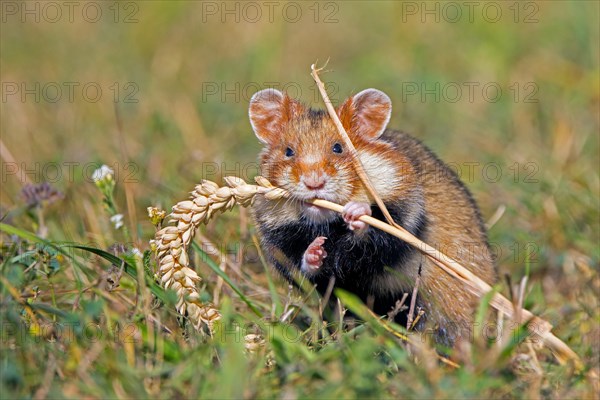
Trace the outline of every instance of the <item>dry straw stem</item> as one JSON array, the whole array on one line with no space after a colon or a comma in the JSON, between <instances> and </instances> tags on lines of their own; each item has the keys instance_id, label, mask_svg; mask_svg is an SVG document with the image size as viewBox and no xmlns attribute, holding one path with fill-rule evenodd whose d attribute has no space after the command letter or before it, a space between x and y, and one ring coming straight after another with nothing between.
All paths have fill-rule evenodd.
<instances>
[{"instance_id":1,"label":"dry straw stem","mask_svg":"<svg viewBox=\"0 0 600 400\"><path fill-rule=\"evenodd\" d=\"M436 265L440 266L444 271L458 279L471 291L480 297L492 290L490 286L458 263L436 249L417 238L405 230L401 230L382 221L369 216L361 216L360 220L374 227L401 239L431 258L437 261ZM517 314L514 304L500 294L496 293L490 302L493 307L519 323L528 320L528 327L532 335L541 339L546 346L550 349L561 363L572 360L579 369L584 367L576 353L571 350L565 343L551 333L551 324L544 320L534 315L526 309L520 309L520 320L516 320ZM343 213L343 206L320 199L313 199L310 203L339 213Z\"/></svg>"},{"instance_id":2,"label":"dry straw stem","mask_svg":"<svg viewBox=\"0 0 600 400\"><path fill-rule=\"evenodd\" d=\"M324 84L319 78L318 73L326 67L327 63L322 68L316 68L314 63L311 66L311 74L320 92L326 106L326 108L338 130L345 145L349 150L355 169L359 177L382 212L388 223L400 229L403 228L395 223L383 201L382 200L375 190L369 179L359 158L358 153L351 140L345 130L327 94Z\"/></svg>"},{"instance_id":3,"label":"dry straw stem","mask_svg":"<svg viewBox=\"0 0 600 400\"><path fill-rule=\"evenodd\" d=\"M458 279L472 292L481 297L493 289L488 284L453 259L417 238L393 221L383 202L372 186L357 155L357 152L345 130L327 94L325 87L318 74L326 67L318 68L312 63L311 68L311 74L319 89L329 114L346 146L350 149L356 171L363 183L382 211L390 225L368 216L359 218L364 222L393 235L408 243L420 251L447 273ZM546 346L550 348L561 364L571 359L578 369L583 369L583 365L577 354L564 343L550 332L552 326L546 321L535 316L527 310L515 305L503 296L496 293L490 302L493 307L520 324L527 320L530 332L535 336L541 338ZM312 204L338 212L342 213L343 207L323 200L315 199Z\"/></svg>"}]
</instances>

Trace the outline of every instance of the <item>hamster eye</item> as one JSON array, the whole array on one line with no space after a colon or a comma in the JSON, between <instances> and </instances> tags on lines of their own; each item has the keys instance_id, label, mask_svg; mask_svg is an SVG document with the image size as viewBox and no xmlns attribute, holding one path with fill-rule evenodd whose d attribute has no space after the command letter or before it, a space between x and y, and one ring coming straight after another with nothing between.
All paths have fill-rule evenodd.
<instances>
[{"instance_id":1,"label":"hamster eye","mask_svg":"<svg viewBox=\"0 0 600 400\"><path fill-rule=\"evenodd\" d=\"M332 149L333 152L336 153L341 154L343 150L341 144L337 143L335 143Z\"/></svg>"},{"instance_id":2,"label":"hamster eye","mask_svg":"<svg viewBox=\"0 0 600 400\"><path fill-rule=\"evenodd\" d=\"M295 154L293 150L289 147L287 147L285 151L285 156L287 157L291 157Z\"/></svg>"}]
</instances>

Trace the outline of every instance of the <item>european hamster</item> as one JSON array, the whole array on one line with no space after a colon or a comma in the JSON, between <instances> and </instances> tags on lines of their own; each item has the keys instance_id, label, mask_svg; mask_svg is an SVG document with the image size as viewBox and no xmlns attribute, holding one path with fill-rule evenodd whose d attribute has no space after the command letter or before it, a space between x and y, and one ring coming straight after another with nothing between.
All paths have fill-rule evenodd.
<instances>
[{"instance_id":1,"label":"european hamster","mask_svg":"<svg viewBox=\"0 0 600 400\"><path fill-rule=\"evenodd\" d=\"M457 340L470 339L473 329L473 316L477 298L465 289L458 281L441 270L418 251L396 238L356 219L363 215L369 215L385 221L383 214L363 186L354 169L349 152L326 111L311 109L273 88L257 92L251 99L249 109L250 122L257 137L264 147L259 157L262 174L273 184L290 191L291 199L275 202L259 198L252 211L262 246L274 266L290 281L299 272L313 282L321 293L325 292L332 276L336 286L356 294L376 312L384 316L405 293L411 293L420 272L420 284L416 303L425 313L417 329L431 333L438 343L453 347ZM355 147L366 173L395 221L417 237L455 259L489 284L496 282L495 267L487 241L486 231L478 208L472 197L455 173L418 140L403 132L387 129L392 109L390 97L377 89L367 89L347 99L336 111ZM344 205L344 214L340 215L303 202L314 197ZM405 313L396 317L401 322L407 318Z\"/></svg>"}]
</instances>

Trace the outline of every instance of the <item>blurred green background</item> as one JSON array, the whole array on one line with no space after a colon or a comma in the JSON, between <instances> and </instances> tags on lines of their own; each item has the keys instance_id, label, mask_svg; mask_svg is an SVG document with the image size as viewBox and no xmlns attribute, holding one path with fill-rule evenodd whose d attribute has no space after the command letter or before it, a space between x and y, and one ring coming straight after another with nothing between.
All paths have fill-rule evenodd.
<instances>
[{"instance_id":1,"label":"blurred green background","mask_svg":"<svg viewBox=\"0 0 600 400\"><path fill-rule=\"evenodd\" d=\"M598 361L598 313L585 332L569 333L570 326L583 318L581 312L598 307L599 213L599 25L598 1L475 2L406 2L394 1L296 2L177 1L101 2L8 2L2 2L1 47L1 137L3 144L1 205L3 215L10 210L10 222L29 230L36 228L28 217L15 211L24 205L20 192L24 174L31 183L52 182L66 197L51 206L46 217L51 239L111 244L115 240L96 188L91 182L91 172L102 163L115 168L118 198L137 246L145 248L155 229L146 219L146 206L159 205L168 210L203 178L219 181L225 174L251 178L259 148L247 118L248 100L255 91L271 86L282 89L316 107L323 106L310 75L310 64L330 60L324 78L335 103L367 87L379 88L391 97L394 108L390 126L415 134L457 170L479 203L485 220L495 219L489 238L499 248L499 272L518 278L530 267L540 300L532 308L557 326L558 333L575 339ZM235 218L219 233L224 234L239 229Z\"/></svg>"}]
</instances>

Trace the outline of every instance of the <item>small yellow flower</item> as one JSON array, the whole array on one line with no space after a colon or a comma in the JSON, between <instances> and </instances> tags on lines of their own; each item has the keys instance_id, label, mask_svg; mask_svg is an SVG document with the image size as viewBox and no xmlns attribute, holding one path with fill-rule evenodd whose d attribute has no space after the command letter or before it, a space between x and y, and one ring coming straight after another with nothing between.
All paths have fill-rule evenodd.
<instances>
[{"instance_id":1,"label":"small yellow flower","mask_svg":"<svg viewBox=\"0 0 600 400\"><path fill-rule=\"evenodd\" d=\"M161 225L163 221L166 217L166 211L160 209L156 207L147 207L148 215L152 224L157 227Z\"/></svg>"}]
</instances>

